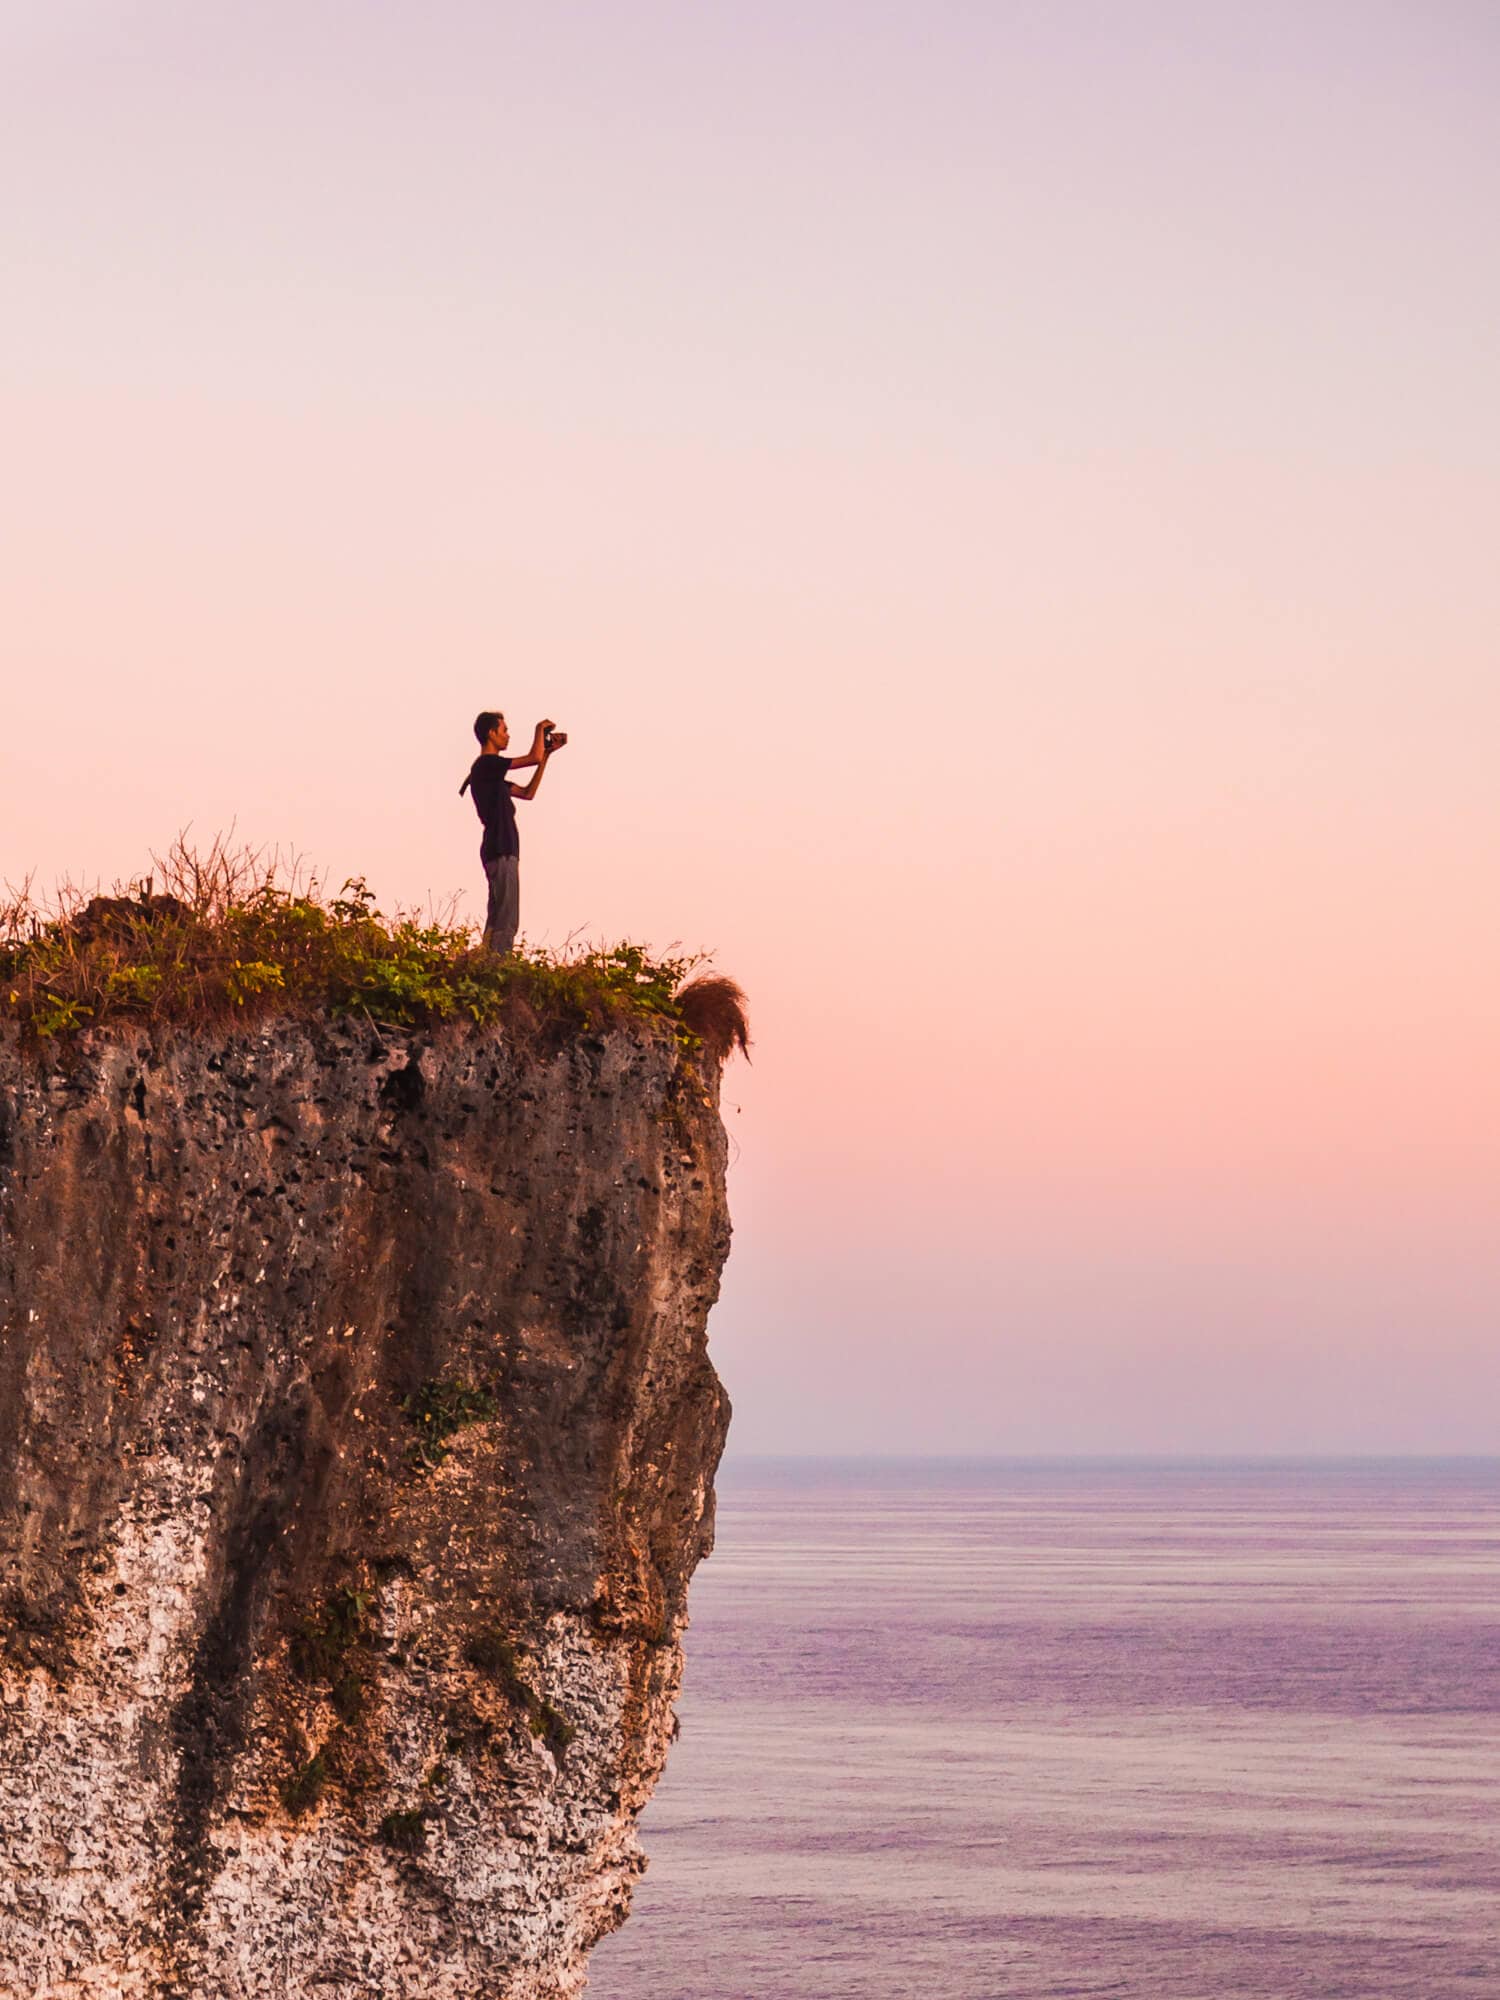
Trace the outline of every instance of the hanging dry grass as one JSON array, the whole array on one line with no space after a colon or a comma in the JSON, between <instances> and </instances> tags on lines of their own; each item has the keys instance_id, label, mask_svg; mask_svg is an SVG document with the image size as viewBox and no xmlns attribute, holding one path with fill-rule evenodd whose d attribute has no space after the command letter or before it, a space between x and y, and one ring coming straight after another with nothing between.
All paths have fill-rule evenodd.
<instances>
[{"instance_id":1,"label":"hanging dry grass","mask_svg":"<svg viewBox=\"0 0 1500 2000\"><path fill-rule=\"evenodd\" d=\"M694 977L678 989L675 998L677 1010L686 1025L721 1065L737 1047L748 1061L750 1044L746 996L736 982L722 975L703 974Z\"/></svg>"}]
</instances>

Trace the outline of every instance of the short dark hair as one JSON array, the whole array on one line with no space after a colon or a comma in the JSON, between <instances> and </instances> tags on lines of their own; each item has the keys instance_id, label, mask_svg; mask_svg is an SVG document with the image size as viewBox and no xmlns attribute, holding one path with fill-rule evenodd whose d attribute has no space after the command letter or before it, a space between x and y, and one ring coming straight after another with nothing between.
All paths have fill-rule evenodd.
<instances>
[{"instance_id":1,"label":"short dark hair","mask_svg":"<svg viewBox=\"0 0 1500 2000\"><path fill-rule=\"evenodd\" d=\"M488 736L504 719L499 711L483 711L476 718L474 724L474 733L482 749Z\"/></svg>"}]
</instances>

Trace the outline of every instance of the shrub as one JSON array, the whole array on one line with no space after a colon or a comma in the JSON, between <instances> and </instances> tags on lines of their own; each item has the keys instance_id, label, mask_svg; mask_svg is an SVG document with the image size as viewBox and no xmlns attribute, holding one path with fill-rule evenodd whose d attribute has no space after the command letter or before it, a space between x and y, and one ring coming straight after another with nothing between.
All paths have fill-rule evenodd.
<instances>
[{"instance_id":1,"label":"shrub","mask_svg":"<svg viewBox=\"0 0 1500 2000\"><path fill-rule=\"evenodd\" d=\"M473 931L441 916L383 915L363 879L352 879L331 899L298 869L218 840L201 856L180 838L133 892L90 899L64 890L54 908L43 907L25 887L0 905L0 1013L45 1040L120 1017L165 1021L247 1020L272 1016L363 1016L380 1025L421 1026L462 1019L575 1036L632 1016L669 1023L684 1046L718 1047L718 1031L689 1024L677 996L696 961L669 955L657 958L629 943L564 955L533 949L502 959L476 945Z\"/></svg>"}]
</instances>

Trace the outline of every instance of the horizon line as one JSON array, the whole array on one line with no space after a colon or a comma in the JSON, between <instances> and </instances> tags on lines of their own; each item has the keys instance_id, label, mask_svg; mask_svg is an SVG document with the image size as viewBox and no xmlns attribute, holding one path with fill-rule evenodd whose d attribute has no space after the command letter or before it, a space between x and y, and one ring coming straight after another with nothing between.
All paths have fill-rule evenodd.
<instances>
[{"instance_id":1,"label":"horizon line","mask_svg":"<svg viewBox=\"0 0 1500 2000\"><path fill-rule=\"evenodd\" d=\"M1380 1451L1190 1451L1168 1452L1136 1451L968 1452L917 1451L777 1452L754 1450L735 1452L728 1446L720 1465L732 1454L739 1462L829 1464L1043 1464L1076 1463L1117 1464L1365 1464L1390 1462L1500 1464L1500 1447L1486 1452L1395 1449Z\"/></svg>"}]
</instances>

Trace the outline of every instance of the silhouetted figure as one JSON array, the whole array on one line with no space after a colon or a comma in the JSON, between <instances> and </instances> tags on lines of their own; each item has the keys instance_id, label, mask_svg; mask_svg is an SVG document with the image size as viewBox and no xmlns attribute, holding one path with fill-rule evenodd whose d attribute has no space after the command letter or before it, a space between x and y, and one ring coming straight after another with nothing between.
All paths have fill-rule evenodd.
<instances>
[{"instance_id":1,"label":"silhouetted figure","mask_svg":"<svg viewBox=\"0 0 1500 2000\"><path fill-rule=\"evenodd\" d=\"M568 740L548 719L536 724L530 753L520 757L508 758L509 732L503 713L485 710L475 719L474 728L481 751L459 791L471 790L475 807L484 828L480 854L487 881L488 897L482 944L503 957L512 951L519 925L519 846L514 801L534 798L550 755ZM510 771L534 767L532 777L525 786L509 782Z\"/></svg>"}]
</instances>

